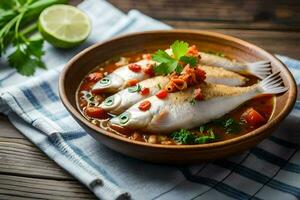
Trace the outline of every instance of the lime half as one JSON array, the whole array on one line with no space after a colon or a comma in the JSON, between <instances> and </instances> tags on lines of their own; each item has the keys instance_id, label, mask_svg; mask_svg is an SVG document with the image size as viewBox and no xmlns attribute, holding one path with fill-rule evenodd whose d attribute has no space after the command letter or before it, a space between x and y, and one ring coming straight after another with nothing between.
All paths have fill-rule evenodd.
<instances>
[{"instance_id":1,"label":"lime half","mask_svg":"<svg viewBox=\"0 0 300 200\"><path fill-rule=\"evenodd\" d=\"M89 34L91 30L91 24L89 19L87 15L80 10L75 7L68 5L62 5L54 5L47 8L40 14L39 21L39 30L42 35L48 42L57 47L64 48L68 48L76 46L80 44L85 41Z\"/></svg>"}]
</instances>

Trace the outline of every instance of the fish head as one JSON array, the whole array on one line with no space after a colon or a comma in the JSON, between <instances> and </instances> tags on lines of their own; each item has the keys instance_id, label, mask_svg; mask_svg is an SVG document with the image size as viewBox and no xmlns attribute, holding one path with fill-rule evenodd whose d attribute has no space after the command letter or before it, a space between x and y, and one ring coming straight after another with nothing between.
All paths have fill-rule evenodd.
<instances>
[{"instance_id":1,"label":"fish head","mask_svg":"<svg viewBox=\"0 0 300 200\"><path fill-rule=\"evenodd\" d=\"M141 129L145 128L152 119L153 117L150 111L141 111L138 109L133 108L126 111L118 116L111 119L109 123L112 125L120 126L125 128L134 129Z\"/></svg>"},{"instance_id":2,"label":"fish head","mask_svg":"<svg viewBox=\"0 0 300 200\"><path fill-rule=\"evenodd\" d=\"M115 109L121 104L122 100L120 95L118 94L114 94L114 95L107 97L100 105L100 107L107 111L113 110Z\"/></svg>"},{"instance_id":3,"label":"fish head","mask_svg":"<svg viewBox=\"0 0 300 200\"><path fill-rule=\"evenodd\" d=\"M94 92L102 91L107 92L114 92L119 90L123 87L124 81L122 78L117 75L113 73L112 73L98 81L93 87L92 90Z\"/></svg>"}]
</instances>

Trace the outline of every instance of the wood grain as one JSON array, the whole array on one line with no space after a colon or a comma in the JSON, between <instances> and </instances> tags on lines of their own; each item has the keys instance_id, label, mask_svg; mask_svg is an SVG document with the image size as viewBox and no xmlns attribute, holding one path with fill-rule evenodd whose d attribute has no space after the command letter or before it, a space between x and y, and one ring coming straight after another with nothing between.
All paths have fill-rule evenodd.
<instances>
[{"instance_id":1,"label":"wood grain","mask_svg":"<svg viewBox=\"0 0 300 200\"><path fill-rule=\"evenodd\" d=\"M300 6L299 1L287 0L288 1L274 0L264 0L266 1L254 0L249 1L247 0L209 0L205 1L197 0L155 0L157 1L149 0L138 1L130 0L107 0L126 12L132 9L137 9L150 16L160 19L185 20L192 21L190 20L200 21L198 20L210 21L214 20L219 21L238 22L236 21L250 22L260 20L271 20L280 23L287 23L290 25L299 22L300 12L299 14Z\"/></svg>"},{"instance_id":2,"label":"wood grain","mask_svg":"<svg viewBox=\"0 0 300 200\"><path fill-rule=\"evenodd\" d=\"M74 200L91 199L97 199L92 194L83 187L76 181L66 181L46 179L36 178L31 178L18 176L6 175L0 174L0 199L13 199L11 200L20 199L48 199L57 200L70 199Z\"/></svg>"},{"instance_id":3,"label":"wood grain","mask_svg":"<svg viewBox=\"0 0 300 200\"><path fill-rule=\"evenodd\" d=\"M280 53L292 57L300 59L300 50L299 46L300 40L300 1L287 0L289 1L277 0L273 1L269 0L264 1L258 0L210 0L206 1L196 0L187 0L183 1L177 0L145 0L141 1L135 0L108 0L123 11L127 12L133 8L138 9L142 12L166 23L176 28L184 28L216 31L236 36L254 43L272 52ZM0 115L0 199L10 199L14 200L25 199L95 199L95 197L82 185L48 158L9 123L6 117ZM82 0L70 0L71 4L76 5Z\"/></svg>"}]
</instances>

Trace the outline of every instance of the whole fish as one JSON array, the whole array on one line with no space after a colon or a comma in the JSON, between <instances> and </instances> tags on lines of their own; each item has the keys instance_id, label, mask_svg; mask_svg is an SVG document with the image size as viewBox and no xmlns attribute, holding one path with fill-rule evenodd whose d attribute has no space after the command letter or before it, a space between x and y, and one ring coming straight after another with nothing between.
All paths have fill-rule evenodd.
<instances>
[{"instance_id":1,"label":"whole fish","mask_svg":"<svg viewBox=\"0 0 300 200\"><path fill-rule=\"evenodd\" d=\"M257 77L262 79L269 75L270 75L271 71L270 65L271 67L271 65L270 61L265 61L250 62L246 62L244 63L233 60L228 59L224 57L219 56L212 54L201 52L199 52L201 58L200 58L199 62L204 65L207 65L219 67L232 71L239 72L237 73L242 73L251 74Z\"/></svg>"},{"instance_id":2,"label":"whole fish","mask_svg":"<svg viewBox=\"0 0 300 200\"><path fill-rule=\"evenodd\" d=\"M127 88L120 91L107 98L101 103L99 107L100 107L112 114L119 114L123 112L128 108L138 102L146 98L154 95L161 89L165 87L170 80L168 76L157 76L140 82L138 85L131 88ZM242 86L247 82L247 78L236 73L222 69L222 68L206 66L203 66L200 68L206 72L206 77L205 81L209 83L221 84L235 86ZM148 88L150 92L146 95L143 95L138 92L143 88Z\"/></svg>"},{"instance_id":3,"label":"whole fish","mask_svg":"<svg viewBox=\"0 0 300 200\"><path fill-rule=\"evenodd\" d=\"M132 129L137 129L148 132L159 133L169 133L181 128L190 129L219 118L236 108L243 103L261 94L276 94L284 92L288 89L282 85L282 80L278 72L269 76L259 83L248 87L232 87L223 85L209 84L205 83L198 86L200 87L204 98L202 101L196 101L190 102L193 97L194 87L184 91L174 93L170 93L166 99L160 99L155 96L150 97L134 105L120 115L111 119L110 124L111 128L115 126ZM150 109L146 111L141 111L139 108L144 101L149 101L151 105Z\"/></svg>"}]
</instances>

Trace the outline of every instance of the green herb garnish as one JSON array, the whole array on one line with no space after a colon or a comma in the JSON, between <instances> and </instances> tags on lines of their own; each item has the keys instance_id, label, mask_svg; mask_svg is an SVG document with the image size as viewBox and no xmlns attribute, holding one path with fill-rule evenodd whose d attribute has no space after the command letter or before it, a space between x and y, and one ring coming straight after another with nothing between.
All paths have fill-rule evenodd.
<instances>
[{"instance_id":1,"label":"green herb garnish","mask_svg":"<svg viewBox=\"0 0 300 200\"><path fill-rule=\"evenodd\" d=\"M238 133L241 129L241 123L237 121L232 118L227 119L223 124L224 128L224 129L227 134L231 134Z\"/></svg>"},{"instance_id":2,"label":"green herb garnish","mask_svg":"<svg viewBox=\"0 0 300 200\"><path fill-rule=\"evenodd\" d=\"M20 74L28 76L33 75L37 68L45 68L45 66L41 59L44 53L42 49L43 45L43 39L40 37L28 37L31 33L37 30L37 19L42 10L47 7L54 4L61 3L66 3L66 0L2 0L0 3L0 57L11 44L13 48L11 53L8 57L8 61L10 66L16 69ZM33 24L27 26L29 21Z\"/></svg>"},{"instance_id":3,"label":"green herb garnish","mask_svg":"<svg viewBox=\"0 0 300 200\"><path fill-rule=\"evenodd\" d=\"M200 136L195 139L195 143L200 144L202 144L210 142L215 140L218 139L215 135L212 128L211 128L207 130L207 133L210 135L204 135Z\"/></svg>"},{"instance_id":4,"label":"green herb garnish","mask_svg":"<svg viewBox=\"0 0 300 200\"><path fill-rule=\"evenodd\" d=\"M189 102L191 105L195 105L196 104L196 100L194 98L190 100L189 101Z\"/></svg>"},{"instance_id":5,"label":"green herb garnish","mask_svg":"<svg viewBox=\"0 0 300 200\"><path fill-rule=\"evenodd\" d=\"M205 124L199 127L199 129L200 133L204 133L207 129L208 131L208 128L206 124Z\"/></svg>"},{"instance_id":6,"label":"green herb garnish","mask_svg":"<svg viewBox=\"0 0 300 200\"><path fill-rule=\"evenodd\" d=\"M174 56L172 57L164 51L163 50L159 50L154 54L152 55L152 59L155 61L159 62L160 64L156 66L154 66L154 70L157 75L166 75L171 73L175 71L176 73L180 73L183 69L182 63L181 65L179 61L181 61L187 64L190 64L190 66L195 66L197 63L197 59L194 57L190 56L186 56L186 55L188 51L189 44L183 41L178 41L177 39L171 46L172 51Z\"/></svg>"},{"instance_id":7,"label":"green herb garnish","mask_svg":"<svg viewBox=\"0 0 300 200\"><path fill-rule=\"evenodd\" d=\"M136 86L129 87L128 90L130 93L138 92L141 91L141 87L138 83Z\"/></svg>"},{"instance_id":8,"label":"green herb garnish","mask_svg":"<svg viewBox=\"0 0 300 200\"><path fill-rule=\"evenodd\" d=\"M222 119L218 119L211 122L211 124L215 125L222 128L225 132L227 134L233 134L237 133L242 129L242 125L243 123L232 118L220 118Z\"/></svg>"},{"instance_id":9,"label":"green herb garnish","mask_svg":"<svg viewBox=\"0 0 300 200\"><path fill-rule=\"evenodd\" d=\"M172 139L176 141L177 143L182 144L201 144L214 141L214 140L218 139L215 135L212 129L208 129L207 132L210 135L201 135L199 136L188 130L184 129L180 129L180 130L175 132L171 134Z\"/></svg>"},{"instance_id":10,"label":"green herb garnish","mask_svg":"<svg viewBox=\"0 0 300 200\"><path fill-rule=\"evenodd\" d=\"M195 144L195 141L196 137L191 131L184 129L180 129L180 130L175 132L171 134L172 139L176 141L177 143L184 144Z\"/></svg>"},{"instance_id":11,"label":"green herb garnish","mask_svg":"<svg viewBox=\"0 0 300 200\"><path fill-rule=\"evenodd\" d=\"M160 83L157 84L157 85L159 89L162 89L162 87Z\"/></svg>"},{"instance_id":12,"label":"green herb garnish","mask_svg":"<svg viewBox=\"0 0 300 200\"><path fill-rule=\"evenodd\" d=\"M191 56L183 56L180 58L180 62L181 60L182 62L190 64L191 67L195 67L197 64L197 59L195 57Z\"/></svg>"}]
</instances>

